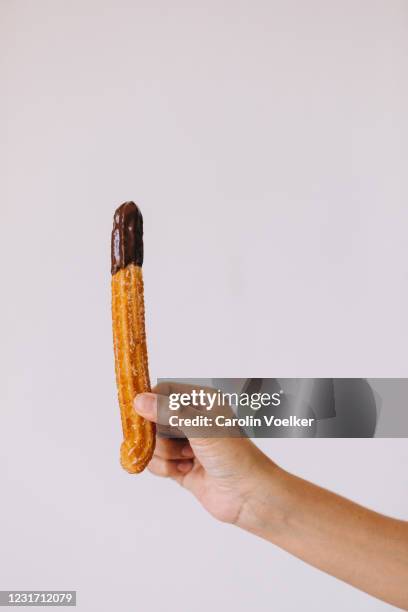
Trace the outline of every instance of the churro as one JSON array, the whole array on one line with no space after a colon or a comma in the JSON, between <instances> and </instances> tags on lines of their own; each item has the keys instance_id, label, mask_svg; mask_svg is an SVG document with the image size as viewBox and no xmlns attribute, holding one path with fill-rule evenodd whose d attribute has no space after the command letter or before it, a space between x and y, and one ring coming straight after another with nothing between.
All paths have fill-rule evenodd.
<instances>
[{"instance_id":1,"label":"churro","mask_svg":"<svg viewBox=\"0 0 408 612\"><path fill-rule=\"evenodd\" d=\"M129 473L140 473L147 465L152 457L155 445L155 425L137 414L132 406L135 394L150 391L145 327L144 290L142 270L143 258L143 218L137 206L132 202L126 202L117 209L114 216L111 247L112 265L112 320L116 379L121 416L123 437L120 454L121 465Z\"/></svg>"}]
</instances>

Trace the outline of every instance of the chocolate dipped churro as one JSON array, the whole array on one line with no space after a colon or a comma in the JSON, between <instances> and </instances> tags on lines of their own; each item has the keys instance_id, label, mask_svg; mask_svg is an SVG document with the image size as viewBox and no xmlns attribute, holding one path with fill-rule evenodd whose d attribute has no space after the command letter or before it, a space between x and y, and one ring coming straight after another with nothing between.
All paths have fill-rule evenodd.
<instances>
[{"instance_id":1,"label":"chocolate dipped churro","mask_svg":"<svg viewBox=\"0 0 408 612\"><path fill-rule=\"evenodd\" d=\"M121 446L120 457L122 467L129 473L139 473L144 470L151 458L155 447L155 425L137 414L133 408L133 401L136 394L150 390L145 327L144 290L142 270L143 258L143 218L137 206L132 202L125 202L116 211L114 217L111 246L112 272L112 320L116 378L124 439Z\"/></svg>"}]
</instances>

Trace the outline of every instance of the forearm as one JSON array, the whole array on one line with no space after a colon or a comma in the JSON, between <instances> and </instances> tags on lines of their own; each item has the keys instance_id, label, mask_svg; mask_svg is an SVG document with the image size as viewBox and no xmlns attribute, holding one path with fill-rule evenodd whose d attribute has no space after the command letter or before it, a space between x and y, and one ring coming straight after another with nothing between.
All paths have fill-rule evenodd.
<instances>
[{"instance_id":1,"label":"forearm","mask_svg":"<svg viewBox=\"0 0 408 612\"><path fill-rule=\"evenodd\" d=\"M310 564L368 593L404 609L408 609L408 523L386 517L312 484L272 465L260 475L253 493L245 502L239 521L241 527L270 541Z\"/></svg>"}]
</instances>

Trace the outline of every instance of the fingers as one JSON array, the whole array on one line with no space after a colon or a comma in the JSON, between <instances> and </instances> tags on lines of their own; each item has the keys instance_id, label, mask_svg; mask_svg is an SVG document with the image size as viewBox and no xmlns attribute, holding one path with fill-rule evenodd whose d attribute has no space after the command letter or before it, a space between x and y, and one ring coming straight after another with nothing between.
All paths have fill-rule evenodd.
<instances>
[{"instance_id":1,"label":"fingers","mask_svg":"<svg viewBox=\"0 0 408 612\"><path fill-rule=\"evenodd\" d=\"M149 393L145 392L136 396L134 400L134 407L136 412L148 420L157 424L167 427L169 426L169 418L172 413L169 407L169 397L167 396L154 393ZM191 406L183 406L183 414L187 417L193 418L197 413Z\"/></svg>"},{"instance_id":2,"label":"fingers","mask_svg":"<svg viewBox=\"0 0 408 612\"><path fill-rule=\"evenodd\" d=\"M178 460L189 459L193 458L194 454L192 449L189 443L184 440L180 440L161 438L157 438L155 451L154 455L166 460Z\"/></svg>"},{"instance_id":3,"label":"fingers","mask_svg":"<svg viewBox=\"0 0 408 612\"><path fill-rule=\"evenodd\" d=\"M192 468L194 464L193 461L194 454L189 444L184 440L165 439L157 438L156 446L154 455L148 467L149 471L155 475L159 476L172 478L181 483L183 476L187 474Z\"/></svg>"},{"instance_id":4,"label":"fingers","mask_svg":"<svg viewBox=\"0 0 408 612\"><path fill-rule=\"evenodd\" d=\"M186 459L181 461L177 460L165 460L158 456L154 455L148 466L149 471L155 475L163 477L169 477L178 480L188 473L193 467L193 461L190 459Z\"/></svg>"},{"instance_id":5,"label":"fingers","mask_svg":"<svg viewBox=\"0 0 408 612\"><path fill-rule=\"evenodd\" d=\"M169 398L168 396L152 393L145 392L137 395L134 400L134 408L139 414L148 420L163 425L168 426L169 416L171 412L169 408ZM197 413L190 407L183 407L183 413L192 417Z\"/></svg>"},{"instance_id":6,"label":"fingers","mask_svg":"<svg viewBox=\"0 0 408 612\"><path fill-rule=\"evenodd\" d=\"M167 419L161 423L159 423L160 410L159 412L158 408L159 401L163 403L161 405L167 414L168 410L169 396L173 388L178 388L182 387L190 391L190 387L186 385L171 385L168 383L163 383L154 387L154 393L149 393L147 392L137 395L134 400L134 409L142 416L148 420L158 424L167 425Z\"/></svg>"},{"instance_id":7,"label":"fingers","mask_svg":"<svg viewBox=\"0 0 408 612\"><path fill-rule=\"evenodd\" d=\"M166 477L170 477L178 479L190 471L193 466L194 453L189 443L186 439L162 438L158 436L156 442L156 446L153 457L149 465L149 470L156 475ZM157 405L161 398L168 405L168 398L151 393L144 393L136 396L134 404L136 411L144 417L153 422L158 422L157 413Z\"/></svg>"},{"instance_id":8,"label":"fingers","mask_svg":"<svg viewBox=\"0 0 408 612\"><path fill-rule=\"evenodd\" d=\"M134 400L134 407L136 411L142 416L148 420L156 423L158 422L157 417L157 398L156 394L150 393L143 393L136 396Z\"/></svg>"}]
</instances>

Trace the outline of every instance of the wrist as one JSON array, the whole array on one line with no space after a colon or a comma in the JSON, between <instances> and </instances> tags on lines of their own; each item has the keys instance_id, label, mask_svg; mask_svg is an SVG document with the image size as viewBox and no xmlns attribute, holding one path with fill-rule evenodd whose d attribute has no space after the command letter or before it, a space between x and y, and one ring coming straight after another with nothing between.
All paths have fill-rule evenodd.
<instances>
[{"instance_id":1,"label":"wrist","mask_svg":"<svg viewBox=\"0 0 408 612\"><path fill-rule=\"evenodd\" d=\"M288 489L288 481L291 476L276 464L264 456L266 461L262 462L252 474L251 480L243 496L241 511L236 524L242 529L263 537L267 535L272 539L274 534L279 534L285 527L288 521L290 507Z\"/></svg>"}]
</instances>

